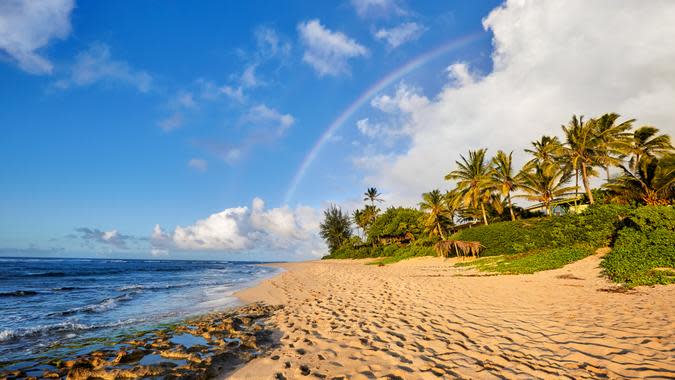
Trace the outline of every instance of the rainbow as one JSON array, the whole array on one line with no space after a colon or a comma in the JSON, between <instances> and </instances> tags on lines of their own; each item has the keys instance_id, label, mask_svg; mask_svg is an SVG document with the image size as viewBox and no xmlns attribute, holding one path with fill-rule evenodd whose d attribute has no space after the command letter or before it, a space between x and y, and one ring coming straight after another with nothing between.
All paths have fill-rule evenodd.
<instances>
[{"instance_id":1,"label":"rainbow","mask_svg":"<svg viewBox=\"0 0 675 380\"><path fill-rule=\"evenodd\" d=\"M440 56L449 52L470 44L485 34L481 32L477 32L454 39L423 53L391 72L369 87L334 120L326 129L308 153L304 158L292 180L286 192L284 200L284 204L288 204L293 197L296 191L298 186L302 181L308 169L316 158L325 144L344 123L354 115L354 113L379 92L411 72Z\"/></svg>"}]
</instances>

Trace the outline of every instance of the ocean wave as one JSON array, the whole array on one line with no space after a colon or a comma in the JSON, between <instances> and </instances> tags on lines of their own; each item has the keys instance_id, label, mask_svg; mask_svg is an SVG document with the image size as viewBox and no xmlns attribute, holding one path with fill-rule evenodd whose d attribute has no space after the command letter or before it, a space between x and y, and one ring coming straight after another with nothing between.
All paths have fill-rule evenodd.
<instances>
[{"instance_id":1,"label":"ocean wave","mask_svg":"<svg viewBox=\"0 0 675 380\"><path fill-rule=\"evenodd\" d=\"M128 301L132 299L132 294L126 294L119 296L115 297L107 298L98 303L73 308L63 311L46 314L49 316L66 316L75 314L80 313L101 313L112 309L118 306L118 302Z\"/></svg>"},{"instance_id":2,"label":"ocean wave","mask_svg":"<svg viewBox=\"0 0 675 380\"><path fill-rule=\"evenodd\" d=\"M32 337L50 334L69 333L71 334L76 331L85 331L106 328L111 328L143 322L145 320L133 319L119 321L110 323L96 324L89 325L73 322L64 322L55 324L43 325L28 328L8 329L4 329L0 331L0 342L10 341L26 337Z\"/></svg>"},{"instance_id":3,"label":"ocean wave","mask_svg":"<svg viewBox=\"0 0 675 380\"><path fill-rule=\"evenodd\" d=\"M123 286L117 289L121 291L138 290L140 291L145 290L162 290L195 286L195 283L180 283L176 284L135 284Z\"/></svg>"},{"instance_id":4,"label":"ocean wave","mask_svg":"<svg viewBox=\"0 0 675 380\"><path fill-rule=\"evenodd\" d=\"M38 294L38 292L37 291L27 290L15 290L17 291L1 292L0 293L0 297L18 297L33 296Z\"/></svg>"}]
</instances>

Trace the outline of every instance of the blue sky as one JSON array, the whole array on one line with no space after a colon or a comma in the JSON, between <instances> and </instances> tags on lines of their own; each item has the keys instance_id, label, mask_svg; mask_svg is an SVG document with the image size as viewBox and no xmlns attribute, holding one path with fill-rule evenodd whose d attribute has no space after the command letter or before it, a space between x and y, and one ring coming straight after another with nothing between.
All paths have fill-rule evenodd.
<instances>
[{"instance_id":1,"label":"blue sky","mask_svg":"<svg viewBox=\"0 0 675 380\"><path fill-rule=\"evenodd\" d=\"M11 1L0 6L0 70L0 161L0 254L225 258L302 258L320 255L324 248L315 235L319 212L329 201L355 208L365 186L379 186L390 203L413 204L420 190L442 186L442 170L450 169L456 153L477 144L472 136L457 135L463 128L461 121L480 110L516 121L527 117L509 110L477 108L491 96L505 96L505 90L480 89L494 82L506 84L526 68L541 80L552 75L536 68L558 52L535 47L532 61L518 67L517 48L525 54L538 29L549 27L533 21L532 30L512 25L536 19L536 12L553 13L535 4L506 4L496 1L400 1L392 0L197 2L163 1L61 2ZM369 89L391 73L418 58L418 62L376 90L327 139L289 199L285 199L302 162L332 122ZM432 160L445 166L417 179L423 186L401 182L399 176L411 177L420 161L406 163L435 132L421 125L444 125ZM545 124L555 129L573 113L640 109L622 94L604 103L575 101L551 113L560 121ZM657 107L645 113L655 121L668 120ZM565 34L553 35L543 46L565 43ZM514 98L493 99L488 107L505 106ZM496 133L490 141L504 142L509 130ZM670 6L665 3L652 9L657 16ZM609 49L622 41L600 40ZM522 104L551 99L548 93ZM485 119L486 131L495 131L496 125ZM557 85L567 87L563 71ZM522 146L522 140L514 139L508 146ZM446 115L462 102L462 111ZM525 83L513 95L529 90ZM625 64L618 69L639 70ZM507 79L497 75L512 70Z\"/></svg>"}]
</instances>

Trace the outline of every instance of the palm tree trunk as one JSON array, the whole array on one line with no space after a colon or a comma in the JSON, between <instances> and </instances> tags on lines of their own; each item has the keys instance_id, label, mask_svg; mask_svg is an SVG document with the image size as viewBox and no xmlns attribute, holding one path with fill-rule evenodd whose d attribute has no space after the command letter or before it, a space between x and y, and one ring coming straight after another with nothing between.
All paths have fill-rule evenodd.
<instances>
[{"instance_id":1,"label":"palm tree trunk","mask_svg":"<svg viewBox=\"0 0 675 380\"><path fill-rule=\"evenodd\" d=\"M579 171L578 167L575 167L575 197L574 202L575 208L575 212L579 211L577 210L576 209L578 197L579 181Z\"/></svg>"},{"instance_id":2,"label":"palm tree trunk","mask_svg":"<svg viewBox=\"0 0 675 380\"><path fill-rule=\"evenodd\" d=\"M589 202L592 206L594 203L594 199L591 190L588 177L586 163L582 162L581 164L582 170L582 178L584 185L586 193L589 199Z\"/></svg>"},{"instance_id":3,"label":"palm tree trunk","mask_svg":"<svg viewBox=\"0 0 675 380\"><path fill-rule=\"evenodd\" d=\"M610 177L609 166L607 166L603 169L605 169L607 178L607 182L611 181L610 180Z\"/></svg>"},{"instance_id":4,"label":"palm tree trunk","mask_svg":"<svg viewBox=\"0 0 675 380\"><path fill-rule=\"evenodd\" d=\"M439 233L440 237L441 235L442 240L446 240L446 239L442 231L442 230L441 226L439 222L437 222L437 226Z\"/></svg>"},{"instance_id":5,"label":"palm tree trunk","mask_svg":"<svg viewBox=\"0 0 675 380\"><path fill-rule=\"evenodd\" d=\"M550 203L546 205L548 215L546 216L551 217L552 217L552 209Z\"/></svg>"},{"instance_id":6,"label":"palm tree trunk","mask_svg":"<svg viewBox=\"0 0 675 380\"><path fill-rule=\"evenodd\" d=\"M481 201L481 206L482 214L485 226L486 225L488 225L488 222L485 209L484 206L484 205Z\"/></svg>"},{"instance_id":7,"label":"palm tree trunk","mask_svg":"<svg viewBox=\"0 0 675 380\"><path fill-rule=\"evenodd\" d=\"M509 207L511 219L513 221L517 220L516 219L513 210L512 202L511 200L510 193L508 193L507 196Z\"/></svg>"}]
</instances>

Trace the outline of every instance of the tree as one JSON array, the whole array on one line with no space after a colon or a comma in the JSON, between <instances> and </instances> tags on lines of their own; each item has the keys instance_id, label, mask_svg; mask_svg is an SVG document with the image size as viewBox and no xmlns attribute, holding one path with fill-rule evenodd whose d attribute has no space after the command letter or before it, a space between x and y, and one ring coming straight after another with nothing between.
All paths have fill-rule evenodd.
<instances>
[{"instance_id":1,"label":"tree","mask_svg":"<svg viewBox=\"0 0 675 380\"><path fill-rule=\"evenodd\" d=\"M513 173L512 158L512 152L507 155L504 151L499 150L492 160L492 164L494 168L492 175L492 180L495 186L506 199L510 213L511 220L515 220L515 216L511 198L511 192L518 189L519 185L520 184L516 174Z\"/></svg>"},{"instance_id":2,"label":"tree","mask_svg":"<svg viewBox=\"0 0 675 380\"><path fill-rule=\"evenodd\" d=\"M517 196L523 197L531 201L541 202L546 209L548 216L552 215L552 210L551 206L554 201L575 188L565 185L571 178L572 174L568 169L560 165L555 165L547 167L538 165L528 167L526 170L519 172L519 179L521 183L520 189L527 194Z\"/></svg>"},{"instance_id":3,"label":"tree","mask_svg":"<svg viewBox=\"0 0 675 380\"><path fill-rule=\"evenodd\" d=\"M673 147L670 141L670 136L666 135L667 134L658 135L659 131L657 128L649 126L644 126L637 129L633 132L632 138L629 142L628 151L631 156L629 163L629 168L633 171L637 171L639 162L645 163L649 161L643 161L642 157L648 157L652 158L661 155L669 153L673 151Z\"/></svg>"},{"instance_id":4,"label":"tree","mask_svg":"<svg viewBox=\"0 0 675 380\"><path fill-rule=\"evenodd\" d=\"M672 204L675 200L675 154L669 154L659 158L650 156L643 154L633 170L628 167L621 165L624 174L607 183L605 186L611 193L614 199L626 203L638 202L648 205L667 205Z\"/></svg>"},{"instance_id":5,"label":"tree","mask_svg":"<svg viewBox=\"0 0 675 380\"><path fill-rule=\"evenodd\" d=\"M620 115L613 113L608 113L603 115L595 121L594 125L596 138L599 139L599 145L596 152L596 158L601 167L605 170L608 182L610 179L610 174L609 170L611 166L619 166L624 162L622 161L629 149L630 143L632 125L636 119L631 119L618 124L616 122Z\"/></svg>"},{"instance_id":6,"label":"tree","mask_svg":"<svg viewBox=\"0 0 675 380\"><path fill-rule=\"evenodd\" d=\"M574 114L567 126L562 126L565 136L564 155L575 172L580 171L585 191L591 205L594 201L590 186L589 177L593 174L592 170L594 166L598 164L597 156L599 151L599 145L601 140L594 134L595 120L592 119L586 122L583 121L583 116L578 117Z\"/></svg>"},{"instance_id":7,"label":"tree","mask_svg":"<svg viewBox=\"0 0 675 380\"><path fill-rule=\"evenodd\" d=\"M494 187L491 180L492 168L486 158L486 149L481 149L474 151L469 151L468 161L463 155L460 155L461 161L456 161L457 169L444 176L446 180L457 180L457 196L455 201L455 205L461 204L466 207L480 208L485 226L488 224L487 216L485 210L485 204L493 199L492 195Z\"/></svg>"},{"instance_id":8,"label":"tree","mask_svg":"<svg viewBox=\"0 0 675 380\"><path fill-rule=\"evenodd\" d=\"M320 225L320 235L326 242L331 253L333 253L344 243L350 239L351 235L351 222L348 214L343 212L337 205L331 205L328 209L324 210L324 220Z\"/></svg>"},{"instance_id":9,"label":"tree","mask_svg":"<svg viewBox=\"0 0 675 380\"><path fill-rule=\"evenodd\" d=\"M563 152L563 147L558 137L553 137L544 135L538 140L531 142L533 149L525 149L525 152L530 153L534 157L525 166L536 166L537 164L541 167L547 167L558 162Z\"/></svg>"},{"instance_id":10,"label":"tree","mask_svg":"<svg viewBox=\"0 0 675 380\"><path fill-rule=\"evenodd\" d=\"M371 206L375 206L375 201L379 202L383 202L384 201L380 198L379 198L381 194L379 193L375 187L371 187L367 189L368 190L364 193L365 197L364 196L363 201L369 201L371 202Z\"/></svg>"},{"instance_id":11,"label":"tree","mask_svg":"<svg viewBox=\"0 0 675 380\"><path fill-rule=\"evenodd\" d=\"M352 216L352 220L356 226L362 230L365 236L366 231L366 227L365 220L363 217L363 210L359 209L357 209L353 211Z\"/></svg>"},{"instance_id":12,"label":"tree","mask_svg":"<svg viewBox=\"0 0 675 380\"><path fill-rule=\"evenodd\" d=\"M430 236L438 235L443 240L445 240L445 236L446 226L452 224L452 216L447 204L447 198L437 189L430 192L422 194L422 200L419 204L420 209L425 212L424 223L426 229Z\"/></svg>"}]
</instances>

